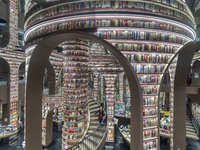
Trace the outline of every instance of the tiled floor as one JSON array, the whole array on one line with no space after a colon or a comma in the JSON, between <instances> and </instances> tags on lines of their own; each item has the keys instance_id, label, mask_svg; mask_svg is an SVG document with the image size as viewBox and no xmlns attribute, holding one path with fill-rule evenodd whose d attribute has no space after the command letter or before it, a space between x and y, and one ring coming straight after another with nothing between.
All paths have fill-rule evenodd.
<instances>
[{"instance_id":1,"label":"tiled floor","mask_svg":"<svg viewBox=\"0 0 200 150\"><path fill-rule=\"evenodd\" d=\"M55 127L54 126L53 141L49 147L47 148L43 148L43 150L61 150L62 137L61 136L61 131L57 131L59 130ZM21 145L23 141L24 137L24 135L23 130L21 130L18 135L18 141L12 145L7 144L0 142L0 150L22 150ZM106 146L105 150L127 150L131 149L127 145L123 143L123 139L119 132L117 132L117 136L116 143L113 145L106 145ZM196 141L188 139L187 140L187 147L186 145L187 150L200 150L200 141ZM167 139L161 139L161 143L160 148L162 150L169 150L169 145Z\"/></svg>"}]
</instances>

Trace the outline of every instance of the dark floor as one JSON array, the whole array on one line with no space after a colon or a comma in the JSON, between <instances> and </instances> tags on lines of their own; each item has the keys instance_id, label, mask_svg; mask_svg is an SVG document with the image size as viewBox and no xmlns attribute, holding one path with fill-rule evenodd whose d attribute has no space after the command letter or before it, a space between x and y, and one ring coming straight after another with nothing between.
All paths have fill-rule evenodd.
<instances>
[{"instance_id":1,"label":"dark floor","mask_svg":"<svg viewBox=\"0 0 200 150\"><path fill-rule=\"evenodd\" d=\"M11 144L5 144L8 143L8 139L7 142L4 138L4 141L0 140L0 150L23 150L21 147L22 143L24 139L24 133L22 129L18 134L18 140L14 143L10 145ZM59 129L55 126L54 125L53 141L49 147L47 148L43 148L43 150L61 150L62 146L61 147L62 140L60 127ZM117 129L116 143L113 145L108 145L107 143L105 150L128 150L130 149L128 145L123 142L123 139L119 131ZM187 140L187 147L186 145L187 150L200 150L200 141L196 141L188 139ZM160 146L160 150L169 150L169 148L168 139L163 139L163 137L160 141L161 145Z\"/></svg>"}]
</instances>

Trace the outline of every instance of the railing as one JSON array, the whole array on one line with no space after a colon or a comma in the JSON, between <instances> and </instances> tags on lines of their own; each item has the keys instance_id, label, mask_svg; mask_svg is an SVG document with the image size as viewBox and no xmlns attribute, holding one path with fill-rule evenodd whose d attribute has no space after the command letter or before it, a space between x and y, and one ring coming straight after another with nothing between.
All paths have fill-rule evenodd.
<instances>
[{"instance_id":1,"label":"railing","mask_svg":"<svg viewBox=\"0 0 200 150\"><path fill-rule=\"evenodd\" d=\"M198 122L193 115L188 105L187 106L187 113L189 116L191 120L196 132L197 132L199 139L200 137L200 126Z\"/></svg>"},{"instance_id":2,"label":"railing","mask_svg":"<svg viewBox=\"0 0 200 150\"><path fill-rule=\"evenodd\" d=\"M99 125L94 131L79 142L73 146L67 149L70 150L79 150L77 149L86 150L91 150L98 149L96 150L101 149L98 147L102 147L103 141L104 143L106 138L107 132L107 108L106 111L105 115L103 119ZM96 138L96 136L100 136L103 138L99 139L101 138Z\"/></svg>"},{"instance_id":3,"label":"railing","mask_svg":"<svg viewBox=\"0 0 200 150\"><path fill-rule=\"evenodd\" d=\"M7 85L7 81L0 81L0 85Z\"/></svg>"}]
</instances>

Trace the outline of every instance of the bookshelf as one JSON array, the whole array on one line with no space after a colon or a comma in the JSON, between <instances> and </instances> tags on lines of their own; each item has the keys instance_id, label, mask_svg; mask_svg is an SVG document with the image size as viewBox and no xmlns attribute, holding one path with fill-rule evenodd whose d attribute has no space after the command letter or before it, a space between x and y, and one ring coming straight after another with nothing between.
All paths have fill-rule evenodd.
<instances>
[{"instance_id":1,"label":"bookshelf","mask_svg":"<svg viewBox=\"0 0 200 150\"><path fill-rule=\"evenodd\" d=\"M115 132L114 125L114 120L115 114L114 116L115 112L114 108L115 98L115 86L114 81L115 83L115 79L117 76L117 74L103 74L105 78L106 92L107 109L108 126L108 133L107 137L106 142L110 142L114 143L114 130Z\"/></svg>"},{"instance_id":2,"label":"bookshelf","mask_svg":"<svg viewBox=\"0 0 200 150\"><path fill-rule=\"evenodd\" d=\"M91 29L92 34L97 36L107 41L117 48L127 59L131 64L134 70L137 74L142 91L143 103L143 134L145 135L143 139L143 149L159 149L159 94L160 82L162 78L163 71L170 59L177 51L177 50L187 42L195 39L195 32L193 29L195 25L194 20L191 14L184 3L185 2L173 0L127 1L115 1L111 0L105 1L94 1L90 0L85 2L80 1L76 2L71 1L46 8L40 11L32 12L32 16L27 17L25 28L26 29L25 38L28 46L32 45L40 41L42 37L50 33L75 29ZM104 48L101 48L96 44L91 46L93 52L89 62L90 66L90 70L96 73L94 81L94 95L95 99L98 99L99 93L98 89L100 81L99 78L99 74L104 74L106 87L105 91L106 95L105 96L108 106L108 118L112 118L115 114L115 101L119 101L121 103L125 103L126 117L130 117L130 90L126 77L119 76L119 91L118 95L115 95L114 79L105 75L115 74L117 75L124 70L120 66L111 65L116 60L103 52ZM108 140L112 140L112 119L109 126L109 131L110 135ZM63 85L67 88L72 88L73 86ZM82 51L85 47L80 45L81 49L77 48ZM67 139L62 142L67 143ZM126 89L122 92L121 88ZM74 140L78 139L75 135ZM74 61L73 59L69 59L69 61ZM91 16L87 16L89 12ZM102 51L98 51L99 47ZM70 68L66 71L71 71ZM33 39L38 38L37 41Z\"/></svg>"},{"instance_id":3,"label":"bookshelf","mask_svg":"<svg viewBox=\"0 0 200 150\"><path fill-rule=\"evenodd\" d=\"M65 57L63 74L64 78L63 102L63 119L64 123L62 131L63 131L62 136L63 138L62 149L65 149L70 147L78 142L82 139L86 132L88 121L88 108L87 104L88 98L88 79L89 75L88 68L88 42L83 40L74 40L70 41L67 41L62 43L62 48L63 46L64 51L63 53Z\"/></svg>"}]
</instances>

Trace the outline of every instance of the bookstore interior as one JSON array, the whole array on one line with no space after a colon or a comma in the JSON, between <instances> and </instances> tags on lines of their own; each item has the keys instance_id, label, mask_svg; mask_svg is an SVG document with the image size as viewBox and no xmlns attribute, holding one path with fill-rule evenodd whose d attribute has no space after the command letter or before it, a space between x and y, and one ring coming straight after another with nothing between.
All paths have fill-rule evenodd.
<instances>
[{"instance_id":1,"label":"bookstore interior","mask_svg":"<svg viewBox=\"0 0 200 150\"><path fill-rule=\"evenodd\" d=\"M200 150L200 43L200 0L0 0L0 150L122 150Z\"/></svg>"}]
</instances>

